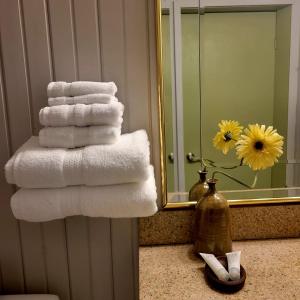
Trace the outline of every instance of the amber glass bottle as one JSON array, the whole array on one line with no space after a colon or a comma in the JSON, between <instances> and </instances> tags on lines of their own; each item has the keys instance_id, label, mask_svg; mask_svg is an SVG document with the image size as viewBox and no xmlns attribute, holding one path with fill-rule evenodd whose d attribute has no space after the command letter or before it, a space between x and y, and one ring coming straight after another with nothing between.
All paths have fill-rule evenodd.
<instances>
[{"instance_id":1,"label":"amber glass bottle","mask_svg":"<svg viewBox=\"0 0 300 300\"><path fill-rule=\"evenodd\" d=\"M231 227L229 206L227 200L221 194L216 191L216 180L210 179L207 181L209 188L203 197L197 204L195 210L195 217L193 237L194 239L194 252L198 254L199 252L206 253L211 253L219 256L232 251Z\"/></svg>"}]
</instances>

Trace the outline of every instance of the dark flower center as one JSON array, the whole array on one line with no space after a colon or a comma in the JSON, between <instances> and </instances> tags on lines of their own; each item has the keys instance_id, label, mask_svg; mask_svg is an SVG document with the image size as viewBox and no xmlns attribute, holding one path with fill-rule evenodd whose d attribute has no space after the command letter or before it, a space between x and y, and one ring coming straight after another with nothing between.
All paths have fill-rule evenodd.
<instances>
[{"instance_id":1,"label":"dark flower center","mask_svg":"<svg viewBox=\"0 0 300 300\"><path fill-rule=\"evenodd\" d=\"M231 141L232 140L232 136L231 131L230 133L229 131L225 133L224 136L224 141L227 142Z\"/></svg>"},{"instance_id":2,"label":"dark flower center","mask_svg":"<svg viewBox=\"0 0 300 300\"><path fill-rule=\"evenodd\" d=\"M262 142L260 141L256 141L258 142L255 142L254 146L256 150L262 150L264 146Z\"/></svg>"}]
</instances>

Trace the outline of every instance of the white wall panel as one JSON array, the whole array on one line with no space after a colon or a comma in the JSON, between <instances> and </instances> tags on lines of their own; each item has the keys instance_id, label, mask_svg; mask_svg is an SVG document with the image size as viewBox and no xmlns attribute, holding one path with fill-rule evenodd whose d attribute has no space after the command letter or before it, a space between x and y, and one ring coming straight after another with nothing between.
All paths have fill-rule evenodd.
<instances>
[{"instance_id":1,"label":"white wall panel","mask_svg":"<svg viewBox=\"0 0 300 300\"><path fill-rule=\"evenodd\" d=\"M0 0L0 166L2 171L5 163L15 150L33 134L38 134L40 127L38 116L39 109L47 104L46 85L51 80L71 81L76 80L115 81L118 86L118 99L125 104L123 133L145 127L151 138L159 138L152 129L153 101L156 101L155 89L149 82L155 78L152 65L155 61L154 8L153 1L137 0ZM0 172L0 293L30 293L41 292L58 294L62 300L138 299L138 243L136 219L115 219L76 217L42 223L31 223L15 220L11 213L9 201L15 188L5 183L4 172Z\"/></svg>"}]
</instances>

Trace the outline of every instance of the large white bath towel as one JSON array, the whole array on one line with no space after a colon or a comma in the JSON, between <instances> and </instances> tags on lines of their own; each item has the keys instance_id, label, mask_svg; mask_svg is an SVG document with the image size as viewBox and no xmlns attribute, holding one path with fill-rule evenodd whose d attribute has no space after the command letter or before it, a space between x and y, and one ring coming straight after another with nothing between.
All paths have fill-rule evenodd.
<instances>
[{"instance_id":1,"label":"large white bath towel","mask_svg":"<svg viewBox=\"0 0 300 300\"><path fill-rule=\"evenodd\" d=\"M8 183L15 184L20 187L29 188L51 188L64 187L74 185L88 185L92 186L101 185L106 185L142 181L148 179L148 167L150 162L149 143L147 135L144 130L139 130L132 133L122 135L117 143L109 145L99 145L87 146L83 148L70 149L56 148L49 149L39 146L38 137L31 137L14 155L7 163L5 167L5 172Z\"/></svg>"},{"instance_id":2,"label":"large white bath towel","mask_svg":"<svg viewBox=\"0 0 300 300\"><path fill-rule=\"evenodd\" d=\"M50 107L45 107L41 109L39 115L40 123L45 126L59 127L62 126L78 126L101 125L105 125L120 126L122 123L123 119L122 119L124 108L123 104L119 102L113 102L109 104L95 104L87 105L83 104L54 106Z\"/></svg>"},{"instance_id":3,"label":"large white bath towel","mask_svg":"<svg viewBox=\"0 0 300 300\"><path fill-rule=\"evenodd\" d=\"M120 137L121 133L121 127L105 126L97 126L81 127L69 126L67 127L47 127L40 130L39 135L39 142L40 146L46 147L57 148L73 148L85 146L89 145L112 144L118 141Z\"/></svg>"},{"instance_id":4,"label":"large white bath towel","mask_svg":"<svg viewBox=\"0 0 300 300\"><path fill-rule=\"evenodd\" d=\"M104 94L115 95L117 91L117 85L113 82L100 82L82 81L78 81L70 83L59 81L57 82L51 82L48 84L47 91L48 97L72 96L77 96L89 94L93 94L100 93Z\"/></svg>"},{"instance_id":5,"label":"large white bath towel","mask_svg":"<svg viewBox=\"0 0 300 300\"><path fill-rule=\"evenodd\" d=\"M81 215L95 217L125 218L134 217L143 217L153 215L157 210L156 200L157 198L156 189L153 171L153 167L149 167L150 176L146 181L138 183L130 183L111 186L93 187L79 186L56 189L21 189L12 196L11 202L11 206L14 216L18 219L35 222L48 221L68 217L66 216Z\"/></svg>"},{"instance_id":6,"label":"large white bath towel","mask_svg":"<svg viewBox=\"0 0 300 300\"><path fill-rule=\"evenodd\" d=\"M119 100L115 97L111 95L107 94L88 94L86 95L70 97L64 96L60 97L48 98L48 105L51 106L63 105L84 104L104 103L106 104L110 103L114 101L118 101Z\"/></svg>"}]
</instances>

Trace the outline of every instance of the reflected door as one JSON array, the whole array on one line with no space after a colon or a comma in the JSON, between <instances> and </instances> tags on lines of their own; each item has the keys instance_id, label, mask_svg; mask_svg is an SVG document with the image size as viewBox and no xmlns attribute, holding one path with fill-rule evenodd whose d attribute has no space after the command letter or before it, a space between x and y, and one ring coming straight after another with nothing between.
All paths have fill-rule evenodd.
<instances>
[{"instance_id":1,"label":"reflected door","mask_svg":"<svg viewBox=\"0 0 300 300\"><path fill-rule=\"evenodd\" d=\"M199 156L200 140L200 100L199 77L199 18L198 9L194 7L188 7L181 2L164 1L162 13L162 39L163 61L163 94L165 121L165 140L166 150L167 184L168 192L185 192L189 186L197 177L198 164L193 164L189 163L186 157L187 153L192 152ZM175 200L180 202L180 196Z\"/></svg>"}]
</instances>

